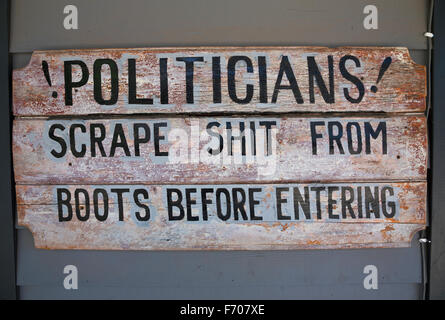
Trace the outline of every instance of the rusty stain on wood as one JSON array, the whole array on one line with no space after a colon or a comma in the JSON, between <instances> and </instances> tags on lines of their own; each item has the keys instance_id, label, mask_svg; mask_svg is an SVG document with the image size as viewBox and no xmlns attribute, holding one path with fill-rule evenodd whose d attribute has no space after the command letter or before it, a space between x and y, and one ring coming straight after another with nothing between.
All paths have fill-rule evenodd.
<instances>
[{"instance_id":1,"label":"rusty stain on wood","mask_svg":"<svg viewBox=\"0 0 445 320\"><path fill-rule=\"evenodd\" d=\"M13 112L17 116L164 113L223 113L244 112L248 113L271 112L422 112L425 107L425 67L412 62L407 48L351 47L333 48L313 47L215 47L210 48L103 49L89 50L35 51L27 68L13 71ZM383 76L379 79L381 66L387 57L392 61ZM73 85L66 88L67 68L63 64L71 61L69 76ZM46 62L48 79L45 78L41 62ZM72 104L67 104L67 93L72 96ZM129 91L130 79L134 80L134 89ZM116 76L114 85L110 75L115 71ZM131 95L136 99L145 99L138 102L129 100ZM129 60L134 71L129 76ZM93 94L95 85L101 89ZM108 103L99 103L101 98ZM193 75L187 80L186 74ZM113 100L112 91L117 95Z\"/></svg>"}]
</instances>

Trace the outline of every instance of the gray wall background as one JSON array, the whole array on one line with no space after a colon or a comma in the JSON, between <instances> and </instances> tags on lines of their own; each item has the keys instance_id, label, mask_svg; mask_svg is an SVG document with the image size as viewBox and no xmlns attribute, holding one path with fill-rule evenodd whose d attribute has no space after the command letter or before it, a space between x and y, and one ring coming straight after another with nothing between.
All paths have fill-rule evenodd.
<instances>
[{"instance_id":1,"label":"gray wall background","mask_svg":"<svg viewBox=\"0 0 445 320\"><path fill-rule=\"evenodd\" d=\"M10 51L14 68L26 66L34 50L89 48L176 46L285 45L356 46L401 46L409 48L414 61L425 65L427 44L423 34L427 28L428 0L224 0L152 0L148 1L138 0L11 0ZM416 299L421 298L421 261L418 235L414 237L410 248L393 249L217 252L198 251L176 252L38 250L34 248L32 236L28 230L17 226L17 282L20 299L66 298L181 299ZM79 13L79 30L65 30L63 26L63 8L69 4L77 5ZM63 268L67 265L76 265L79 271L79 290L65 290L63 286ZM363 286L363 268L370 264L377 266L379 273L379 290L365 290ZM366 30L363 26L363 9L368 3L378 7L379 30Z\"/></svg>"}]
</instances>

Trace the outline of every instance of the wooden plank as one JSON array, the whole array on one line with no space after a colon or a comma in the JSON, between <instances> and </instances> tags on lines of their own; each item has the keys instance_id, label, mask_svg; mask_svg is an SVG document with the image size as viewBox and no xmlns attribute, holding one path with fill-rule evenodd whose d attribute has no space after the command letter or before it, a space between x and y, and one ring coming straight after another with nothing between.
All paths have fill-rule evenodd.
<instances>
[{"instance_id":1,"label":"wooden plank","mask_svg":"<svg viewBox=\"0 0 445 320\"><path fill-rule=\"evenodd\" d=\"M18 217L19 224L27 227L32 231L36 247L40 248L63 249L161 250L204 249L235 250L326 248L398 247L408 246L414 233L425 227L426 182L398 183L356 183L253 185L59 185L34 186L17 185Z\"/></svg>"},{"instance_id":2,"label":"wooden plank","mask_svg":"<svg viewBox=\"0 0 445 320\"><path fill-rule=\"evenodd\" d=\"M296 117L268 118L176 118L76 119L69 120L19 119L14 121L13 136L13 154L15 181L20 184L99 184L138 183L163 184L212 183L289 182L333 181L426 180L427 150L426 123L424 116L399 116L401 117L351 118L318 118ZM240 138L240 129L244 125L245 148ZM91 143L93 137L102 141Z\"/></svg>"},{"instance_id":3,"label":"wooden plank","mask_svg":"<svg viewBox=\"0 0 445 320\"><path fill-rule=\"evenodd\" d=\"M110 114L173 113L216 113L243 112L248 113L271 112L422 112L425 108L425 67L412 62L407 48L351 47L334 48L316 47L200 47L194 48L161 48L42 51L35 51L27 68L13 71L13 111L16 116Z\"/></svg>"}]
</instances>

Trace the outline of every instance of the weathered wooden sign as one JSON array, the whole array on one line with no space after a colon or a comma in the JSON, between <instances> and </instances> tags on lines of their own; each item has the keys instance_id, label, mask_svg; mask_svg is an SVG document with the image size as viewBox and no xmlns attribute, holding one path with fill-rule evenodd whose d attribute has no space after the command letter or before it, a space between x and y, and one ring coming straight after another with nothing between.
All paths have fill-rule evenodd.
<instances>
[{"instance_id":1,"label":"weathered wooden sign","mask_svg":"<svg viewBox=\"0 0 445 320\"><path fill-rule=\"evenodd\" d=\"M422 112L425 107L425 68L412 61L406 48L352 48L290 47L222 48L213 48L113 49L55 51L34 52L28 67L15 71L13 77L13 103L14 113L21 116L36 115L42 116L63 115L162 113L261 112L376 112Z\"/></svg>"},{"instance_id":2,"label":"weathered wooden sign","mask_svg":"<svg viewBox=\"0 0 445 320\"><path fill-rule=\"evenodd\" d=\"M202 249L285 249L308 248L393 247L409 245L412 235L426 226L427 123L423 113L425 106L425 69L411 61L406 48L378 48L258 47L254 48L188 48L79 50L35 52L28 67L13 73L13 157L17 196L18 222L33 231L36 247L56 249L137 249L160 250Z\"/></svg>"}]
</instances>

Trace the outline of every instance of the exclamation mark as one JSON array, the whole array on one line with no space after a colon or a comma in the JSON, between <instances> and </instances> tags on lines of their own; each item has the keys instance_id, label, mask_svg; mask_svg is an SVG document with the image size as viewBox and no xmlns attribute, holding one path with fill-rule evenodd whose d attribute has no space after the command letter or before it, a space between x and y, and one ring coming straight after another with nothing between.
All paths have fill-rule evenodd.
<instances>
[{"instance_id":1,"label":"exclamation mark","mask_svg":"<svg viewBox=\"0 0 445 320\"><path fill-rule=\"evenodd\" d=\"M44 73L45 78L51 88L52 85L49 73L48 63L44 60L42 62L42 69ZM53 91L52 93L52 97L55 98L57 98L58 95L56 91Z\"/></svg>"},{"instance_id":2,"label":"exclamation mark","mask_svg":"<svg viewBox=\"0 0 445 320\"><path fill-rule=\"evenodd\" d=\"M378 84L386 71L390 65L392 61L392 58L390 57L386 57L382 64L380 68L379 74L377 79L376 84ZM378 90L377 85L376 87L375 85L371 87L371 91L375 94Z\"/></svg>"}]
</instances>

